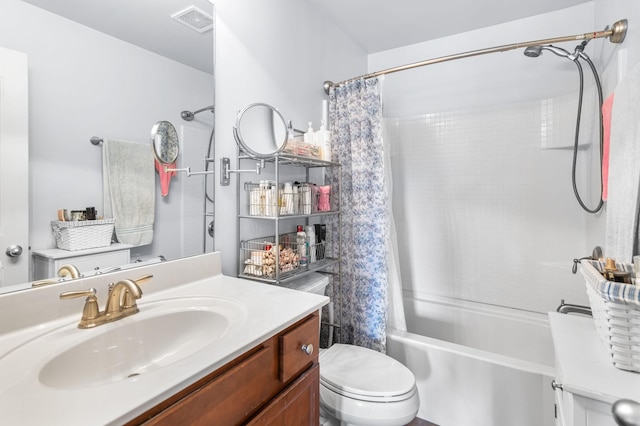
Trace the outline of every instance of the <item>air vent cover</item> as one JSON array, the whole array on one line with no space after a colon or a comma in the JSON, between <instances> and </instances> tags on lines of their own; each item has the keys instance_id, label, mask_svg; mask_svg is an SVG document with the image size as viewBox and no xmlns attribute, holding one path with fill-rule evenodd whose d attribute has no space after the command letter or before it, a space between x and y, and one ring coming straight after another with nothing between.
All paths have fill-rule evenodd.
<instances>
[{"instance_id":1,"label":"air vent cover","mask_svg":"<svg viewBox=\"0 0 640 426\"><path fill-rule=\"evenodd\" d=\"M213 17L194 6L191 6L183 10L172 15L171 17L179 22L200 33L203 33L212 29L213 27Z\"/></svg>"}]
</instances>

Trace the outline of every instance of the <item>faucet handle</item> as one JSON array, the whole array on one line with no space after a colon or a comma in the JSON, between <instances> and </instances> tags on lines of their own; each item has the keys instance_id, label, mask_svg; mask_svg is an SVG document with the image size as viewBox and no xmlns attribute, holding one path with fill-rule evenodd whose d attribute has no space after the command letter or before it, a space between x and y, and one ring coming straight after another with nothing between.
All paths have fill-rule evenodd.
<instances>
[{"instance_id":1,"label":"faucet handle","mask_svg":"<svg viewBox=\"0 0 640 426\"><path fill-rule=\"evenodd\" d=\"M152 279L154 275L152 274L146 274L148 275L144 275L132 280L135 284L140 285L148 282Z\"/></svg>"},{"instance_id":2,"label":"faucet handle","mask_svg":"<svg viewBox=\"0 0 640 426\"><path fill-rule=\"evenodd\" d=\"M65 292L60 294L60 299L64 300L65 299L70 299L74 298L85 297L89 298L94 297L97 293L96 289L94 288L89 288L91 289L80 291L73 291Z\"/></svg>"},{"instance_id":3,"label":"faucet handle","mask_svg":"<svg viewBox=\"0 0 640 426\"><path fill-rule=\"evenodd\" d=\"M95 321L100 315L99 307L98 306L95 287L82 291L73 291L61 293L59 297L62 300L83 297L87 297L83 310L82 318L78 325L79 328L90 328L97 325Z\"/></svg>"}]
</instances>

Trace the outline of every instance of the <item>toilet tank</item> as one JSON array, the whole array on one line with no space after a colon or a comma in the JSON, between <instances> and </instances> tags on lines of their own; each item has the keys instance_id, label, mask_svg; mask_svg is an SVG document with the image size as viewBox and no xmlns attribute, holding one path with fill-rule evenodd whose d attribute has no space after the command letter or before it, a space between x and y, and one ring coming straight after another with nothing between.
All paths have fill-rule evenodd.
<instances>
[{"instance_id":1,"label":"toilet tank","mask_svg":"<svg viewBox=\"0 0 640 426\"><path fill-rule=\"evenodd\" d=\"M313 272L297 279L280 284L280 286L292 289L321 295L325 295L325 290L329 282L329 277L321 273Z\"/></svg>"}]
</instances>

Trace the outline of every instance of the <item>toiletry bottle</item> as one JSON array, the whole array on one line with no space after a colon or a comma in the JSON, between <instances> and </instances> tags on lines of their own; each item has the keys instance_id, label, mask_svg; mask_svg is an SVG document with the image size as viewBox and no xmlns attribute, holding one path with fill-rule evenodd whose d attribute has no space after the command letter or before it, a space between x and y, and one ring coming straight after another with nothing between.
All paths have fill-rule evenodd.
<instances>
[{"instance_id":1,"label":"toiletry bottle","mask_svg":"<svg viewBox=\"0 0 640 426\"><path fill-rule=\"evenodd\" d=\"M632 276L630 272L622 271L617 270L616 264L614 259L608 258L607 257L604 272L603 274L608 281L628 284L632 284Z\"/></svg>"},{"instance_id":2,"label":"toiletry bottle","mask_svg":"<svg viewBox=\"0 0 640 426\"><path fill-rule=\"evenodd\" d=\"M326 248L325 244L326 240L326 224L314 224L316 239L316 256L317 260L321 260L325 258L325 252Z\"/></svg>"},{"instance_id":3,"label":"toiletry bottle","mask_svg":"<svg viewBox=\"0 0 640 426\"><path fill-rule=\"evenodd\" d=\"M306 144L313 145L315 141L315 136L314 131L312 126L312 122L308 122L308 128L306 133L304 133L304 141Z\"/></svg>"},{"instance_id":4,"label":"toiletry bottle","mask_svg":"<svg viewBox=\"0 0 640 426\"><path fill-rule=\"evenodd\" d=\"M304 183L300 185L301 199L301 208L302 206L301 213L304 214L311 214L311 203L312 205L311 196L311 188L308 183Z\"/></svg>"},{"instance_id":5,"label":"toiletry bottle","mask_svg":"<svg viewBox=\"0 0 640 426\"><path fill-rule=\"evenodd\" d=\"M299 214L300 212L300 207L299 209L300 204L299 183L295 182L292 189L293 189L293 196L292 194L293 203L292 214Z\"/></svg>"},{"instance_id":6,"label":"toiletry bottle","mask_svg":"<svg viewBox=\"0 0 640 426\"><path fill-rule=\"evenodd\" d=\"M299 257L300 265L302 266L307 264L307 247L306 234L303 229L303 225L298 225L297 228L296 239L296 243Z\"/></svg>"},{"instance_id":7,"label":"toiletry bottle","mask_svg":"<svg viewBox=\"0 0 640 426\"><path fill-rule=\"evenodd\" d=\"M265 181L265 216L270 217L274 215L273 213L272 206L273 203L272 198L272 182L268 181Z\"/></svg>"},{"instance_id":8,"label":"toiletry bottle","mask_svg":"<svg viewBox=\"0 0 640 426\"><path fill-rule=\"evenodd\" d=\"M318 211L331 211L330 202L330 197L331 185L325 185L318 187L319 194L318 201Z\"/></svg>"},{"instance_id":9,"label":"toiletry bottle","mask_svg":"<svg viewBox=\"0 0 640 426\"><path fill-rule=\"evenodd\" d=\"M271 217L274 217L278 215L279 204L278 195L278 187L275 182L271 182L270 192L271 210L270 208Z\"/></svg>"},{"instance_id":10,"label":"toiletry bottle","mask_svg":"<svg viewBox=\"0 0 640 426\"><path fill-rule=\"evenodd\" d=\"M250 187L249 208L249 216L258 216L259 212L259 196L260 190L259 186L254 183L249 183Z\"/></svg>"},{"instance_id":11,"label":"toiletry bottle","mask_svg":"<svg viewBox=\"0 0 640 426\"><path fill-rule=\"evenodd\" d=\"M322 153L322 159L325 161L331 161L331 132L326 129L326 124L323 120L317 135L318 143L321 147Z\"/></svg>"},{"instance_id":12,"label":"toiletry bottle","mask_svg":"<svg viewBox=\"0 0 640 426\"><path fill-rule=\"evenodd\" d=\"M258 215L263 216L265 216L266 204L266 184L264 180L261 180L259 184L259 210Z\"/></svg>"},{"instance_id":13,"label":"toiletry bottle","mask_svg":"<svg viewBox=\"0 0 640 426\"><path fill-rule=\"evenodd\" d=\"M283 198L282 203L281 214L288 215L293 213L293 190L291 182L285 182L284 185Z\"/></svg>"},{"instance_id":14,"label":"toiletry bottle","mask_svg":"<svg viewBox=\"0 0 640 426\"><path fill-rule=\"evenodd\" d=\"M309 225L304 227L306 235L307 255L308 259L308 263L314 263L317 261L315 229L314 225Z\"/></svg>"},{"instance_id":15,"label":"toiletry bottle","mask_svg":"<svg viewBox=\"0 0 640 426\"><path fill-rule=\"evenodd\" d=\"M615 281L615 278L614 273L617 269L615 264L615 260L611 258L607 258L606 261L603 274L605 278L609 281Z\"/></svg>"}]
</instances>

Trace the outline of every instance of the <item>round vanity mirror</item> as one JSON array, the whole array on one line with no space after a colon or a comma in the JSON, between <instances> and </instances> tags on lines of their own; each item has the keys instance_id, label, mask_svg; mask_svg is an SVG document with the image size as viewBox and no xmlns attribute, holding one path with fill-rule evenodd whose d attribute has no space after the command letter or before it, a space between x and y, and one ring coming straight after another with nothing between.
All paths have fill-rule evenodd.
<instances>
[{"instance_id":1,"label":"round vanity mirror","mask_svg":"<svg viewBox=\"0 0 640 426\"><path fill-rule=\"evenodd\" d=\"M171 123L166 121L160 121L154 125L151 131L151 139L154 155L158 162L166 165L171 164L176 161L179 152L178 137L177 131Z\"/></svg>"},{"instance_id":2,"label":"round vanity mirror","mask_svg":"<svg viewBox=\"0 0 640 426\"><path fill-rule=\"evenodd\" d=\"M287 127L284 118L278 110L270 105L262 103L254 103L239 112L236 123L233 130L236 141L239 147L245 152L255 157L262 158L269 157L281 151L285 146L287 139Z\"/></svg>"}]
</instances>

